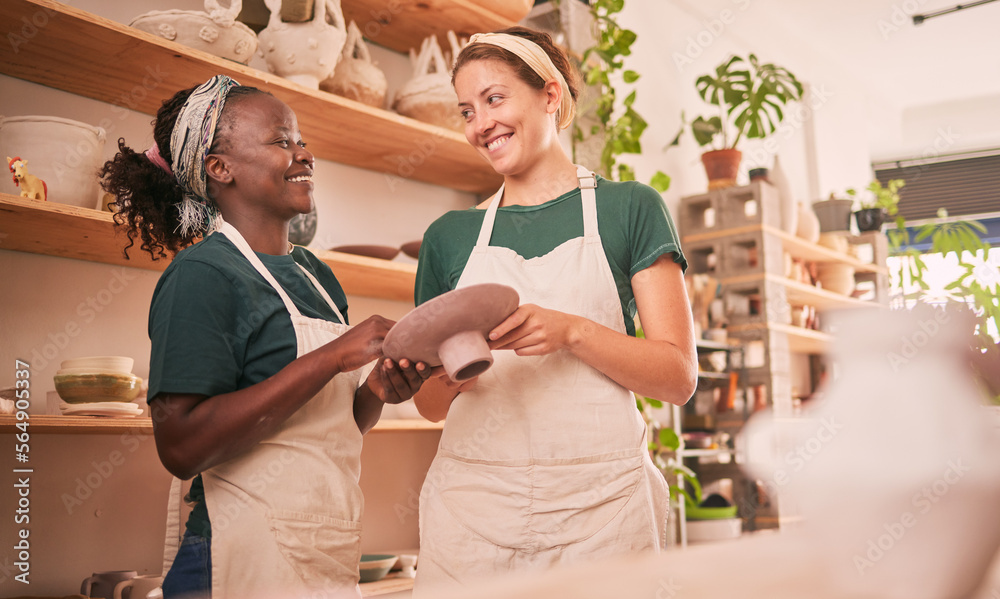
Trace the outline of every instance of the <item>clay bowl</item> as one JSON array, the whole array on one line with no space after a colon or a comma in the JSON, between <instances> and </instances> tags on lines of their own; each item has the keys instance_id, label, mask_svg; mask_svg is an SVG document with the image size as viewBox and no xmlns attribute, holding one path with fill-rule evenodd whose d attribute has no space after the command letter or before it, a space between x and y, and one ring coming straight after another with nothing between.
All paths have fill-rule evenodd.
<instances>
[{"instance_id":1,"label":"clay bowl","mask_svg":"<svg viewBox=\"0 0 1000 599\"><path fill-rule=\"evenodd\" d=\"M57 374L54 378L55 388L60 397L66 402L72 404L103 402L129 402L133 400L139 395L142 385L142 379L136 375L121 373L93 373L91 374Z\"/></svg>"},{"instance_id":2,"label":"clay bowl","mask_svg":"<svg viewBox=\"0 0 1000 599\"><path fill-rule=\"evenodd\" d=\"M386 576L398 559L397 555L377 554L363 554L360 559L359 567L361 583L372 582L379 580Z\"/></svg>"},{"instance_id":3,"label":"clay bowl","mask_svg":"<svg viewBox=\"0 0 1000 599\"><path fill-rule=\"evenodd\" d=\"M74 358L62 361L61 365L61 369L89 369L94 372L99 371L105 371L125 373L130 373L134 364L133 358L121 356L93 356L89 357Z\"/></svg>"},{"instance_id":4,"label":"clay bowl","mask_svg":"<svg viewBox=\"0 0 1000 599\"><path fill-rule=\"evenodd\" d=\"M385 337L383 345L383 354L397 362L404 358L414 362L422 361L431 366L443 365L450 378L457 383L468 380L485 372L494 361L486 339L489 332L516 310L519 304L519 296L514 288L498 284L480 284L454 290L441 295L419 306L397 322Z\"/></svg>"},{"instance_id":5,"label":"clay bowl","mask_svg":"<svg viewBox=\"0 0 1000 599\"><path fill-rule=\"evenodd\" d=\"M372 245L344 245L331 248L331 251L382 259L387 260L391 260L400 253L400 249L388 246Z\"/></svg>"},{"instance_id":6,"label":"clay bowl","mask_svg":"<svg viewBox=\"0 0 1000 599\"><path fill-rule=\"evenodd\" d=\"M402 245L400 249L406 255L412 258L417 259L419 256L419 251L422 243L422 240L408 242Z\"/></svg>"}]
</instances>

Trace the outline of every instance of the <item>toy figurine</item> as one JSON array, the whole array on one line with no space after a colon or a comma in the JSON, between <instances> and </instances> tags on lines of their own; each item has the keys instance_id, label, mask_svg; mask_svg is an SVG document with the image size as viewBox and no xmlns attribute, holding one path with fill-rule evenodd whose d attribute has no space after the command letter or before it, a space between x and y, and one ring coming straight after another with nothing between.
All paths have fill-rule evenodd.
<instances>
[{"instance_id":1,"label":"toy figurine","mask_svg":"<svg viewBox=\"0 0 1000 599\"><path fill-rule=\"evenodd\" d=\"M21 188L20 195L23 197L45 201L47 198L47 186L44 181L35 176L27 172L27 161L17 157L12 158L7 157L10 171L13 176L13 180L15 185Z\"/></svg>"}]
</instances>

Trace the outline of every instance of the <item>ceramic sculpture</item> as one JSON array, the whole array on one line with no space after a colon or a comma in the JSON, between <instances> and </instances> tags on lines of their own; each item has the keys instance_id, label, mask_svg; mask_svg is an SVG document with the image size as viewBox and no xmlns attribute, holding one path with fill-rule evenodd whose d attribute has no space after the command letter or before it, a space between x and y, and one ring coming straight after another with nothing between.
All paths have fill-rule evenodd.
<instances>
[{"instance_id":1,"label":"ceramic sculpture","mask_svg":"<svg viewBox=\"0 0 1000 599\"><path fill-rule=\"evenodd\" d=\"M300 214L292 218L289 224L289 241L295 245L304 246L308 246L312 241L316 233L318 223L317 210L315 204L308 214Z\"/></svg>"},{"instance_id":2,"label":"ceramic sculpture","mask_svg":"<svg viewBox=\"0 0 1000 599\"><path fill-rule=\"evenodd\" d=\"M347 35L340 60L332 76L319 84L321 89L380 109L384 103L388 84L385 75L375 64L355 22L351 21L347 28Z\"/></svg>"},{"instance_id":3,"label":"ceramic sculpture","mask_svg":"<svg viewBox=\"0 0 1000 599\"><path fill-rule=\"evenodd\" d=\"M84 123L58 117L40 116L20 116L16 117L0 117L0 155L7 157L20 155L30 157L32 174L45 181L47 201L94 209L98 207L102 194L97 174L104 160L105 129ZM11 182L0 187L0 191L16 195L21 191Z\"/></svg>"},{"instance_id":4,"label":"ceramic sculpture","mask_svg":"<svg viewBox=\"0 0 1000 599\"><path fill-rule=\"evenodd\" d=\"M460 43L453 31L447 33L452 52L446 60L435 35L423 40L419 54L410 49L410 56L414 69L414 76L398 90L393 105L395 111L405 116L460 132L464 131L464 122L457 107L458 101L451 83L450 68L465 42Z\"/></svg>"},{"instance_id":5,"label":"ceramic sculpture","mask_svg":"<svg viewBox=\"0 0 1000 599\"><path fill-rule=\"evenodd\" d=\"M264 0L270 12L268 26L258 34L260 50L270 72L308 88L319 89L319 82L329 78L334 71L346 38L346 27L339 0L324 0L316 3L312 20L304 23L286 23L281 20L281 0Z\"/></svg>"},{"instance_id":6,"label":"ceramic sculpture","mask_svg":"<svg viewBox=\"0 0 1000 599\"><path fill-rule=\"evenodd\" d=\"M205 11L173 10L147 12L135 18L129 25L135 28L183 45L243 64L247 64L256 50L258 44L257 37L251 29L236 19L242 8L242 0L231 0L229 8L222 8L216 0L205 0L204 5Z\"/></svg>"},{"instance_id":7,"label":"ceramic sculpture","mask_svg":"<svg viewBox=\"0 0 1000 599\"><path fill-rule=\"evenodd\" d=\"M453 290L428 301L406 315L395 324L384 339L383 350L384 355L396 361L403 359L422 361L431 366L443 365L450 378L456 382L468 380L485 372L494 362L487 340L488 333L517 309L519 301L518 293L509 286L497 284L480 284Z\"/></svg>"},{"instance_id":8,"label":"ceramic sculpture","mask_svg":"<svg viewBox=\"0 0 1000 599\"><path fill-rule=\"evenodd\" d=\"M7 157L8 164L15 186L19 187L21 197L45 201L47 193L47 187L45 182L37 177L29 173L27 169L27 161L17 157L12 158Z\"/></svg>"}]
</instances>

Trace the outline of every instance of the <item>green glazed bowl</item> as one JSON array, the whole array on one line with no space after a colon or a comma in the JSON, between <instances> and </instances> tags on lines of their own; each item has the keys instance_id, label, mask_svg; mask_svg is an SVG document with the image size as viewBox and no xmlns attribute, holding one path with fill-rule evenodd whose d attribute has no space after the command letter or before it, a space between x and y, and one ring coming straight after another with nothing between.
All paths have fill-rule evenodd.
<instances>
[{"instance_id":1,"label":"green glazed bowl","mask_svg":"<svg viewBox=\"0 0 1000 599\"><path fill-rule=\"evenodd\" d=\"M359 566L360 572L360 582L364 583L377 581L385 577L396 562L399 557L395 555L379 554L363 554L361 558Z\"/></svg>"},{"instance_id":2,"label":"green glazed bowl","mask_svg":"<svg viewBox=\"0 0 1000 599\"><path fill-rule=\"evenodd\" d=\"M142 385L142 379L132 374L120 373L95 373L91 374L68 374L56 375L54 379L55 387L58 394L65 402L72 404L104 402L129 402L133 400L139 395Z\"/></svg>"}]
</instances>

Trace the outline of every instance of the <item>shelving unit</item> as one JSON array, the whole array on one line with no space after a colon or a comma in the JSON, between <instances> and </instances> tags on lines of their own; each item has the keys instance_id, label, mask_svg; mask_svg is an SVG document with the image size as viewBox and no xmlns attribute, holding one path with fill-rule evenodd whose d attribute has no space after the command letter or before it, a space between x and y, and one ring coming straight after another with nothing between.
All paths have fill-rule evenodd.
<instances>
[{"instance_id":1,"label":"shelving unit","mask_svg":"<svg viewBox=\"0 0 1000 599\"><path fill-rule=\"evenodd\" d=\"M384 173L388 179L407 178L468 192L495 191L502 180L460 134L328 93L307 88L268 73L202 52L51 0L5 0L3 17L10 23L39 23L30 37L6 40L0 47L0 73L152 115L174 92L200 83L219 73L229 75L244 85L263 87L290 106L296 114L311 151L319 158ZM415 7L433 3L367 0L353 5L370 11L382 4ZM463 6L467 3L453 0L436 4ZM468 5L462 14L479 14ZM455 22L441 19L442 27ZM422 31L414 23L407 28ZM104 128L114 124L109 117ZM399 24L407 19L392 19Z\"/></svg>"},{"instance_id":2,"label":"shelving unit","mask_svg":"<svg viewBox=\"0 0 1000 599\"><path fill-rule=\"evenodd\" d=\"M745 346L744 383L748 392L743 399L748 413L765 403L780 418L792 418L795 411L792 383L793 354L808 355L808 378L813 389L833 339L829 332L809 329L793 324L792 314L795 309L813 307L820 313L820 324L823 311L853 309L882 309L888 304L888 273L885 263L887 252L885 237L878 233L867 233L859 236L843 235L848 244L870 246L871 262L866 262L852 255L812 243L781 230L780 201L776 189L764 182L681 198L679 228L688 234L681 240L692 267L688 272L710 275L718 281L730 340L739 340ZM854 268L855 283L865 283L868 287L861 297L848 296L786 277L788 256L806 263L841 264ZM771 526L786 519L787 515L775 504L772 510L760 511L758 503L750 503L754 513L753 526ZM808 396L812 389L799 389L797 395ZM748 487L748 496L753 500L757 493Z\"/></svg>"},{"instance_id":3,"label":"shelving unit","mask_svg":"<svg viewBox=\"0 0 1000 599\"><path fill-rule=\"evenodd\" d=\"M0 193L0 249L18 251L161 271L169 264L169 258L154 261L136 245L129 252L130 259L123 258L122 250L127 244L127 237L115 231L112 214L106 212L50 202L42 202ZM412 302L416 269L413 265L329 251L314 251L316 255L330 266L348 294Z\"/></svg>"},{"instance_id":4,"label":"shelving unit","mask_svg":"<svg viewBox=\"0 0 1000 599\"><path fill-rule=\"evenodd\" d=\"M121 418L112 418L91 416L43 415L31 415L27 431L32 434L120 434L132 431L143 434L153 434L152 421L149 417ZM369 433L400 431L439 431L443 429L443 423L435 423L424 420L410 419L390 419L379 421ZM15 426L18 422L13 415L0 414L0 434L20 432Z\"/></svg>"}]
</instances>

